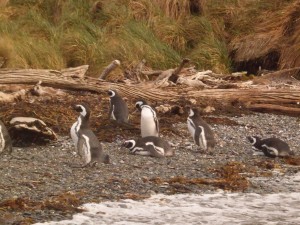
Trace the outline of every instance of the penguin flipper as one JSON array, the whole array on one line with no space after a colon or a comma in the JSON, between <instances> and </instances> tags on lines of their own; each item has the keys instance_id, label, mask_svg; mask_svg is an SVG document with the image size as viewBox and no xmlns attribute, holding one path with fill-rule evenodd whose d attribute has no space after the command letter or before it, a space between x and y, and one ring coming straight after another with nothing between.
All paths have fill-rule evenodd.
<instances>
[{"instance_id":1,"label":"penguin flipper","mask_svg":"<svg viewBox=\"0 0 300 225\"><path fill-rule=\"evenodd\" d=\"M148 142L144 145L146 145L146 148L145 149L149 152L151 156L159 158L161 158L165 156L165 153L164 148L160 147L154 145L153 142Z\"/></svg>"},{"instance_id":2,"label":"penguin flipper","mask_svg":"<svg viewBox=\"0 0 300 225\"><path fill-rule=\"evenodd\" d=\"M81 135L78 140L77 146L77 150L80 157L83 157L83 151L85 150L83 150L85 143L85 141L83 137Z\"/></svg>"},{"instance_id":3,"label":"penguin flipper","mask_svg":"<svg viewBox=\"0 0 300 225\"><path fill-rule=\"evenodd\" d=\"M194 136L194 140L196 144L196 145L200 146L200 141L202 130L200 127L198 127L195 129Z\"/></svg>"},{"instance_id":4,"label":"penguin flipper","mask_svg":"<svg viewBox=\"0 0 300 225\"><path fill-rule=\"evenodd\" d=\"M156 126L156 130L159 135L159 121L157 117L155 115L154 121Z\"/></svg>"}]
</instances>

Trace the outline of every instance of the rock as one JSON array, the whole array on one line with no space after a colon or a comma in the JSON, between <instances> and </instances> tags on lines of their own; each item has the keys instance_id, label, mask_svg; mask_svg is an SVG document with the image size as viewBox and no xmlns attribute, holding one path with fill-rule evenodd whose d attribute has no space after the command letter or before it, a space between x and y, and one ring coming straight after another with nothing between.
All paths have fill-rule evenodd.
<instances>
[{"instance_id":1,"label":"rock","mask_svg":"<svg viewBox=\"0 0 300 225\"><path fill-rule=\"evenodd\" d=\"M38 144L45 144L49 142L51 140L57 140L57 136L55 132L50 128L47 126L45 122L39 119L31 117L15 117L11 119L10 123L11 127L10 128L12 139L14 144L19 146L30 145L33 143Z\"/></svg>"}]
</instances>

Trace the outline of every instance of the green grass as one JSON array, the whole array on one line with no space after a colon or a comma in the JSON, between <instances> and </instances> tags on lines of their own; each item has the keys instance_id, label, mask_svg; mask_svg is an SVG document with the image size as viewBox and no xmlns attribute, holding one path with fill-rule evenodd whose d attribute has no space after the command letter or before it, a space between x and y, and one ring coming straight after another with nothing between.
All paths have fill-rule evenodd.
<instances>
[{"instance_id":1,"label":"green grass","mask_svg":"<svg viewBox=\"0 0 300 225\"><path fill-rule=\"evenodd\" d=\"M189 57L197 65L198 69L210 69L219 73L226 73L231 71L231 63L227 47L228 42L237 35L241 35L253 32L256 23L264 19L263 12L269 11L275 12L294 1L276 0L272 1L262 0L231 0L221 1L207 0L201 3L205 8L204 14L189 13L189 1L179 2L184 10L174 11L177 1L141 0L137 1L123 0L99 1L101 6L97 12L91 10L95 0L49 0L45 1L31 0L11 0L7 6L0 9L0 56L7 59L6 67L17 68L45 68L58 69L86 64L90 64L89 75L94 76L99 75L105 66L115 59L119 59L125 67L146 58L148 65L155 69L165 69L177 67L182 58Z\"/></svg>"}]
</instances>

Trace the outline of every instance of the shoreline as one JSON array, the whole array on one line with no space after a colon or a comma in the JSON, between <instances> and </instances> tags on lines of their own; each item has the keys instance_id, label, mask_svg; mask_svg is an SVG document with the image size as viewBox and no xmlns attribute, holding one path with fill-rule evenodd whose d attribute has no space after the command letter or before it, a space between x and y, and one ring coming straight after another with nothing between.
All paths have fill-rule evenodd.
<instances>
[{"instance_id":1,"label":"shoreline","mask_svg":"<svg viewBox=\"0 0 300 225\"><path fill-rule=\"evenodd\" d=\"M181 193L211 193L221 189L226 191L264 194L265 193L293 192L293 188L281 184L280 180L286 176L295 174L300 171L299 166L289 165L287 160L279 158L273 159L262 156L253 156L250 145L246 140L247 134L255 134L267 136L278 135L290 144L291 149L295 151L296 157L299 153L297 136L300 126L298 119L294 117L283 116L268 114L252 114L232 117L224 116L212 116L227 123L211 123L212 128L216 134L218 145L212 154L200 153L194 149L192 140L187 130L185 123L175 123L171 129L176 129L176 133L163 134L175 149L175 156L161 159L132 155L127 150L120 147L125 137L116 135L113 142L102 142L104 151L111 155L112 163L107 165L100 165L96 168L73 168L74 165L79 165L81 161L74 153L73 146L69 137L60 137L58 141L47 145L21 148L14 148L14 155L21 159L9 159L5 156L0 159L1 168L0 173L1 198L4 199L0 203L0 222L6 221L21 222L28 224L46 221L70 219L72 215L81 211L79 206L85 203L93 202L114 201L124 199L142 200L154 194L164 194L169 195ZM256 177L264 178L255 180Z\"/></svg>"}]
</instances>

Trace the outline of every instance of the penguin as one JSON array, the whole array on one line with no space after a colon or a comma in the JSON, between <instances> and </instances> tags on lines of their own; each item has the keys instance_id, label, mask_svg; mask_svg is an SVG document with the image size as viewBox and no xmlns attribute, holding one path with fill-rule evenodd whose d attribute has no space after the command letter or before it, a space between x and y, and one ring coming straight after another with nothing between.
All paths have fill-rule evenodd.
<instances>
[{"instance_id":1,"label":"penguin","mask_svg":"<svg viewBox=\"0 0 300 225\"><path fill-rule=\"evenodd\" d=\"M10 136L6 127L2 121L0 121L0 155L5 152L8 152L6 153L11 154L12 152L12 141Z\"/></svg>"},{"instance_id":2,"label":"penguin","mask_svg":"<svg viewBox=\"0 0 300 225\"><path fill-rule=\"evenodd\" d=\"M188 129L190 133L194 140L195 144L199 146L202 150L211 150L215 147L216 143L214 136L214 134L210 127L200 116L198 109L193 108L189 108L189 115L187 119L187 123Z\"/></svg>"},{"instance_id":3,"label":"penguin","mask_svg":"<svg viewBox=\"0 0 300 225\"><path fill-rule=\"evenodd\" d=\"M76 122L72 124L74 125L72 125L70 131L70 135L73 142L74 143L75 151L78 152L77 146L78 144L78 132L80 127L81 121L81 117L79 116Z\"/></svg>"},{"instance_id":4,"label":"penguin","mask_svg":"<svg viewBox=\"0 0 300 225\"><path fill-rule=\"evenodd\" d=\"M82 167L85 167L89 165L93 165L96 163L109 163L110 160L108 155L105 155L103 152L102 147L98 139L92 130L91 130L89 122L90 114L90 110L88 106L84 104L74 105L74 110L75 110L80 113L80 115L78 119L78 123L75 127L75 131L79 132L78 133L78 140L77 147L79 155L84 159L84 166Z\"/></svg>"},{"instance_id":5,"label":"penguin","mask_svg":"<svg viewBox=\"0 0 300 225\"><path fill-rule=\"evenodd\" d=\"M172 156L174 155L174 151L170 146L168 142L159 137L153 136L149 136L145 137L139 138L136 140L128 140L124 142L122 146L128 148L132 154L147 156L150 156L159 158Z\"/></svg>"},{"instance_id":6,"label":"penguin","mask_svg":"<svg viewBox=\"0 0 300 225\"><path fill-rule=\"evenodd\" d=\"M119 123L128 123L129 115L128 107L126 103L118 93L114 90L108 90L108 94L110 98L110 104L109 117L114 120L115 120Z\"/></svg>"},{"instance_id":7,"label":"penguin","mask_svg":"<svg viewBox=\"0 0 300 225\"><path fill-rule=\"evenodd\" d=\"M273 158L278 157L286 157L294 154L295 153L291 151L289 145L285 142L279 139L274 137L270 138L262 139L260 137L254 136L247 136L247 138L251 144L253 149L255 150L254 155L262 155L259 153L263 153L265 156Z\"/></svg>"},{"instance_id":8,"label":"penguin","mask_svg":"<svg viewBox=\"0 0 300 225\"><path fill-rule=\"evenodd\" d=\"M138 100L135 105L137 109L141 112L141 136L144 137L150 136L154 136L158 137L159 135L159 123L155 110L150 106L143 100Z\"/></svg>"}]
</instances>

